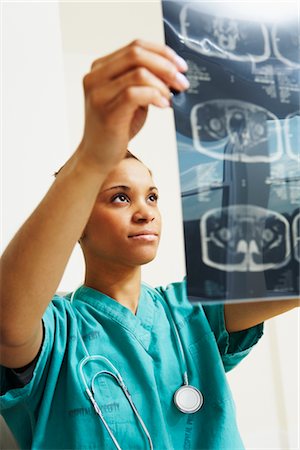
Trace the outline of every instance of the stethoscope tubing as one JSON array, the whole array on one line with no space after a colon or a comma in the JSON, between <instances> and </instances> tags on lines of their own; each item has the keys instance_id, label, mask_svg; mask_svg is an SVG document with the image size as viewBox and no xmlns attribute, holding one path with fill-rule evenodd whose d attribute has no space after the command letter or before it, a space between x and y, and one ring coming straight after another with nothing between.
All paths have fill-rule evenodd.
<instances>
[{"instance_id":1,"label":"stethoscope tubing","mask_svg":"<svg viewBox=\"0 0 300 450\"><path fill-rule=\"evenodd\" d=\"M141 427L148 440L150 450L153 450L153 443L149 432L139 413L125 384L121 375L115 366L105 357L101 355L89 355L79 330L78 330L86 355L81 361L79 365L79 376L84 385L85 392L88 398L91 402L96 413L99 417L104 425L117 449L121 450L120 445L106 421L100 408L94 396L95 390L95 381L98 376L106 375L111 377L115 380L122 390L125 396L138 420ZM187 363L182 341L170 308L168 304L161 295L156 292L166 314L176 340L177 351L180 357L180 364L182 372L183 384L174 394L174 402L177 408L183 413L192 413L196 412L202 407L203 401L202 393L196 388L189 385ZM92 361L101 361L108 365L111 370L100 370L93 376L90 389L88 385L83 370L87 363ZM198 406L193 409L184 401L180 404L179 400L180 396L180 391L189 391L198 396L196 402ZM77 291L76 289L71 296L70 302L72 302ZM150 286L148 286L151 291L152 289Z\"/></svg>"},{"instance_id":2,"label":"stethoscope tubing","mask_svg":"<svg viewBox=\"0 0 300 450\"><path fill-rule=\"evenodd\" d=\"M168 304L167 305L161 295L159 295L160 302L162 305L167 316L172 329L174 334L176 338L176 346L177 344L178 353L180 356L180 362L182 369L183 382L184 386L189 384L188 375L187 362L180 335L174 320L173 315Z\"/></svg>"},{"instance_id":3,"label":"stethoscope tubing","mask_svg":"<svg viewBox=\"0 0 300 450\"><path fill-rule=\"evenodd\" d=\"M150 434L135 405L133 401L129 391L122 378L119 372L116 368L106 357L99 355L95 355L91 356L86 356L81 362L79 368L80 377L84 383L85 391L93 406L97 414L100 418L108 432L115 445L118 450L122 450L117 440L113 434L104 417L101 409L95 399L94 394L95 391L94 386L95 381L97 377L104 374L110 376L115 379L117 383L121 388L125 396L138 420L140 425L148 440L150 450L153 450L153 445L152 440ZM111 368L115 373L108 370L103 370L99 371L93 376L91 384L91 390L88 386L84 375L83 368L88 362L97 360L105 361Z\"/></svg>"}]
</instances>

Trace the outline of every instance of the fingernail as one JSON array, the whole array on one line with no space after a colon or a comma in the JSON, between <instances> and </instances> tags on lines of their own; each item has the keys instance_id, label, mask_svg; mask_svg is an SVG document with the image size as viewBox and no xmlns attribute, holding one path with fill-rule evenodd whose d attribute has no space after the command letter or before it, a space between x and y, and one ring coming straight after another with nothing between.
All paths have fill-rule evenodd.
<instances>
[{"instance_id":1,"label":"fingernail","mask_svg":"<svg viewBox=\"0 0 300 450\"><path fill-rule=\"evenodd\" d=\"M161 107L169 107L170 105L170 101L165 97L161 97L160 99L160 103Z\"/></svg>"},{"instance_id":2,"label":"fingernail","mask_svg":"<svg viewBox=\"0 0 300 450\"><path fill-rule=\"evenodd\" d=\"M181 88L185 89L189 88L190 84L188 80L182 73L178 72L176 74L176 80L180 86Z\"/></svg>"},{"instance_id":3,"label":"fingernail","mask_svg":"<svg viewBox=\"0 0 300 450\"><path fill-rule=\"evenodd\" d=\"M184 71L184 72L188 70L188 66L185 60L175 52L172 48L167 46L167 50L169 53L169 54L173 60L177 65L180 70Z\"/></svg>"},{"instance_id":4,"label":"fingernail","mask_svg":"<svg viewBox=\"0 0 300 450\"><path fill-rule=\"evenodd\" d=\"M188 66L186 62L183 58L176 54L175 55L175 59L176 63L180 70L184 71L185 73L188 69Z\"/></svg>"}]
</instances>

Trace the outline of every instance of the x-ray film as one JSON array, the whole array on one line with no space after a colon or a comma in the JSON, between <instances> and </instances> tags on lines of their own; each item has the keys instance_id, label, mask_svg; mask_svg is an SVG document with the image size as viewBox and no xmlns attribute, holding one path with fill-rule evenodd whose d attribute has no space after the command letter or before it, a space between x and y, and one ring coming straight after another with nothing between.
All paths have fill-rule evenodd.
<instances>
[{"instance_id":1,"label":"x-ray film","mask_svg":"<svg viewBox=\"0 0 300 450\"><path fill-rule=\"evenodd\" d=\"M162 1L166 43L185 59L189 68L186 75L191 85L185 93L174 93L173 97L180 175L186 258L188 294L190 301L215 302L294 298L299 296L300 228L300 51L299 14L297 2L258 4L247 2L206 1ZM276 7L279 14L273 14ZM262 10L267 7L267 15Z\"/></svg>"}]
</instances>

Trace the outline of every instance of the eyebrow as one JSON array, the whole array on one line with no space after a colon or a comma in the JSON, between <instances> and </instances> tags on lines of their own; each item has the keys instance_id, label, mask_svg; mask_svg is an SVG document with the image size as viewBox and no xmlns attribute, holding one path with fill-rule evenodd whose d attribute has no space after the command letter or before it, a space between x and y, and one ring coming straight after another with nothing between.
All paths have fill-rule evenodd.
<instances>
[{"instance_id":1,"label":"eyebrow","mask_svg":"<svg viewBox=\"0 0 300 450\"><path fill-rule=\"evenodd\" d=\"M120 190L130 191L131 189L130 187L123 185L116 185L118 186L113 186L106 189L101 192L106 192L111 190L122 189ZM150 186L148 190L149 192L154 190L158 191L158 188L155 186Z\"/></svg>"}]
</instances>

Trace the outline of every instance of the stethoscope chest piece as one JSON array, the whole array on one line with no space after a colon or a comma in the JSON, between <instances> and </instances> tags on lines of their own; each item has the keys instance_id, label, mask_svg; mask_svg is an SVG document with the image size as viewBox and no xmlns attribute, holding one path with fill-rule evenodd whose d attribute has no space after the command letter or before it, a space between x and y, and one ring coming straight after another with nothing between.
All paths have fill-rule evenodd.
<instances>
[{"instance_id":1,"label":"stethoscope chest piece","mask_svg":"<svg viewBox=\"0 0 300 450\"><path fill-rule=\"evenodd\" d=\"M196 412L200 410L203 404L203 396L201 392L196 388L192 386L188 385L182 385L175 393L173 399L176 406L180 411L184 413L191 414Z\"/></svg>"}]
</instances>

